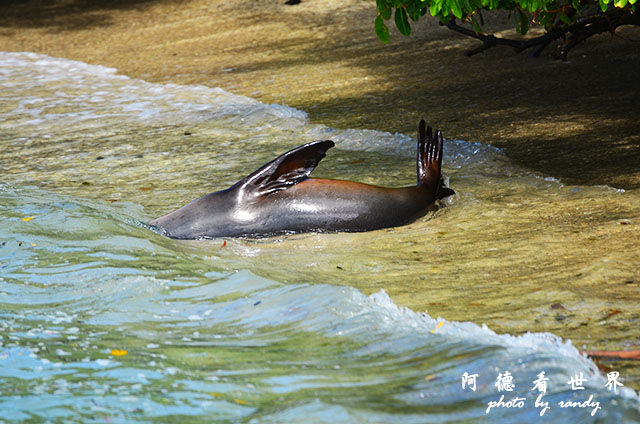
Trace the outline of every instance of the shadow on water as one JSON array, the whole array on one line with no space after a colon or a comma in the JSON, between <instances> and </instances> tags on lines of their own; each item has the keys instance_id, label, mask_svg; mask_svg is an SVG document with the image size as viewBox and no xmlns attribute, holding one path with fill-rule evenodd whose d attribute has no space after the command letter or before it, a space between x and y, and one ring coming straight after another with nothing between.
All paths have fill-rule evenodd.
<instances>
[{"instance_id":1,"label":"shadow on water","mask_svg":"<svg viewBox=\"0 0 640 424\"><path fill-rule=\"evenodd\" d=\"M424 117L443 130L446 136L489 143L502 149L514 160L544 174L562 178L565 182L579 184L606 184L627 189L640 187L640 175L637 164L640 157L640 124L635 117L640 109L637 99L639 86L635 70L640 67L640 57L632 41L640 32L633 28L623 28L619 37L606 34L594 37L575 50L566 62L552 59L551 48L541 59L531 59L508 48L498 48L473 57L463 57L462 52L477 45L474 41L437 26L434 20L426 19L414 25L414 34L408 39L395 33L389 46L381 44L372 32L346 25L333 25L331 35L320 44L312 38L276 40L264 48L284 53L259 57L244 56L234 67L233 89L269 101L277 101L270 86L258 87L237 81L242 78L251 81L256 73L279 75L283 91L292 90L286 94L286 103L309 112L312 120L343 128L374 128L387 131L413 134L415 122ZM308 83L296 85L290 74L325 64L346 70L334 77L339 83L313 83L318 77L313 70L298 76ZM292 27L299 14L283 17ZM510 28L511 23L501 23L501 29ZM365 21L371 17L364 15L358 18ZM305 94L295 95L296 89Z\"/></svg>"},{"instance_id":2,"label":"shadow on water","mask_svg":"<svg viewBox=\"0 0 640 424\"><path fill-rule=\"evenodd\" d=\"M309 111L311 118L338 127L372 128L409 134L414 132L414 122L425 116L448 136L468 140L480 140L500 148L514 160L546 175L552 175L572 184L603 184L630 189L640 187L640 123L635 117L640 110L637 100L639 86L633 70L640 68L640 56L630 50L631 42L617 42L608 35L604 35L575 51L569 62L560 62L551 58L529 59L523 54L514 56L506 49L468 58L459 54L473 43L447 32L437 41L431 35L388 46L376 46L360 49L360 54L349 57L349 46L343 43L328 45L323 49L313 46L294 60L275 60L251 64L256 68L285 72L286 68L307 63L348 60L354 68L364 68L367 74L381 77L373 84L354 83L362 88L353 94L328 96L319 101L315 97L296 106ZM455 52L441 53L442 42L462 44Z\"/></svg>"},{"instance_id":3,"label":"shadow on water","mask_svg":"<svg viewBox=\"0 0 640 424\"><path fill-rule=\"evenodd\" d=\"M113 12L120 10L142 10L159 1L156 0L70 0L62 1L58 0L40 1L0 0L0 9L2 13L0 17L0 27L11 28L48 28L50 32L63 31L74 31L112 25L114 21Z\"/></svg>"}]
</instances>

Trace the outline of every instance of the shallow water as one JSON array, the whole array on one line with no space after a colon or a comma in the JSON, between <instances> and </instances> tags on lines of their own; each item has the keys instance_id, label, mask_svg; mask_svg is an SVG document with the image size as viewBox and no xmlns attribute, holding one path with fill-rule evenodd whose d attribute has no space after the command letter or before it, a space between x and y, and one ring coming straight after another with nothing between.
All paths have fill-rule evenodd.
<instances>
[{"instance_id":1,"label":"shallow water","mask_svg":"<svg viewBox=\"0 0 640 424\"><path fill-rule=\"evenodd\" d=\"M363 422L528 421L539 415L532 383L542 370L549 378L546 417L554 422L640 422L637 395L627 387L638 387L638 370L620 363L602 364L620 372L626 388L615 395L606 389L607 376L570 344L550 334L498 335L491 330L513 334L548 331L572 340L577 348L637 348L640 194L636 191L621 192L605 187L568 186L512 165L501 152L485 145L446 140L445 169L457 194L438 211L406 227L356 234L303 234L253 240L173 241L151 231L143 223L212 190L224 188L288 148L314 139L331 138L337 143L313 174L390 186L411 185L416 178L412 138L373 131L338 130L310 124L303 112L204 87L151 84L116 75L114 70L40 55L0 53L0 167L0 327L0 420L17 421L32 418L127 421L169 420L182 416L194 421L285 422ZM487 403L501 396L494 385L497 375L507 370L514 374L515 392L506 392L505 401L517 396L527 399L523 409L495 408L486 414ZM558 401L586 400L592 393L602 406L592 418L590 408L560 409ZM461 388L462 373L479 373L477 392ZM584 391L572 391L567 381L581 371L587 379Z\"/></svg>"}]
</instances>

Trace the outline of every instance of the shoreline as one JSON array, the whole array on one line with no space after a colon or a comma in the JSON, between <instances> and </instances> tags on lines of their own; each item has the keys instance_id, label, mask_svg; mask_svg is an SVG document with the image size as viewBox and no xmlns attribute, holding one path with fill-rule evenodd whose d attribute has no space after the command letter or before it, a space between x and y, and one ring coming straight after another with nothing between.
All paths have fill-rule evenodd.
<instances>
[{"instance_id":1,"label":"shoreline","mask_svg":"<svg viewBox=\"0 0 640 424\"><path fill-rule=\"evenodd\" d=\"M339 128L371 129L414 134L417 123L422 117L449 137L496 146L517 163L543 175L555 177L567 184L606 185L629 190L640 187L640 125L634 116L640 108L637 96L640 87L634 75L640 66L640 56L630 41L608 35L594 37L574 50L566 63L551 59L549 52L534 61L507 48L496 48L470 58L462 55L477 42L451 32L428 17L413 25L412 37L406 38L393 29L388 46L378 41L372 27L376 4L359 1L307 0L296 6L285 6L279 1L261 1L244 4L237 0L227 2L151 0L88 3L76 0L52 3L39 0L5 5L5 14L0 19L0 38L4 51L28 51L116 68L120 74L153 82L204 85L251 97L265 103L281 103L307 112L312 122Z\"/></svg>"},{"instance_id":2,"label":"shoreline","mask_svg":"<svg viewBox=\"0 0 640 424\"><path fill-rule=\"evenodd\" d=\"M241 8L239 0L219 4L197 0L181 3L171 0L95 4L69 0L54 4L37 1L7 6L8 13L0 19L3 50L32 52L115 68L122 75L155 83L198 84L248 96L268 104L284 104L307 112L311 122L337 128L372 129L413 135L421 117L442 130L446 138L478 141L498 147L513 161L545 176L555 177L565 184L607 185L627 189L640 188L640 127L633 117L638 108L636 73L640 60L627 41L601 36L574 50L567 63L554 61L548 55L532 61L503 47L468 59L461 54L476 43L440 27L430 19L419 23L410 39L393 32L390 45L379 43L372 28L372 4L359 1L309 0L291 8L275 1L259 1ZM601 252L610 249L605 238L632 237L636 230L627 220L623 231L618 222L590 235L598 238ZM589 340L589 348L627 349L618 337L605 340ZM399 306L407 303L407 291L397 290L392 296ZM570 339L587 331L587 327L554 334ZM576 227L588 234L589 221L576 214ZM442 304L427 304L451 318ZM633 369L632 380L637 381L637 364L625 365ZM620 210L620 204L613 204L610 211ZM586 208L595 208L592 199ZM589 247L590 241L576 245Z\"/></svg>"}]
</instances>

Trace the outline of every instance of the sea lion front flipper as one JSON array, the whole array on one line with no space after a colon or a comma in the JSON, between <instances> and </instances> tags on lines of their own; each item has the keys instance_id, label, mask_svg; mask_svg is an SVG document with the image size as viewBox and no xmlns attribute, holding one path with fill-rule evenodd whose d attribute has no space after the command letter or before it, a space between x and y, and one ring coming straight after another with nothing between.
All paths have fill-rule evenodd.
<instances>
[{"instance_id":1,"label":"sea lion front flipper","mask_svg":"<svg viewBox=\"0 0 640 424\"><path fill-rule=\"evenodd\" d=\"M327 150L335 145L333 141L329 140L323 140L321 141L314 141L295 148L283 154L277 158L263 166L234 185L232 188L241 190L247 194L250 193L257 197L271 194L285 189L306 179L319 163L325 156Z\"/></svg>"}]
</instances>

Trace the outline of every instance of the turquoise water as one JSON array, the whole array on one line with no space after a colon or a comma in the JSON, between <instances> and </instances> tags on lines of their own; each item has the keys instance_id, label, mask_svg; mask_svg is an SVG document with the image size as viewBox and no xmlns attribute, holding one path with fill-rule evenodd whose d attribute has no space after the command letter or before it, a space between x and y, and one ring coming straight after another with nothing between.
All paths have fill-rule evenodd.
<instances>
[{"instance_id":1,"label":"turquoise water","mask_svg":"<svg viewBox=\"0 0 640 424\"><path fill-rule=\"evenodd\" d=\"M267 105L215 89L152 84L116 75L111 69L37 55L0 53L0 164L4 170L0 185L0 422L165 422L348 423L537 422L640 422L637 393L624 386L615 394L606 388L607 376L569 342L549 333L497 334L482 323L488 318L471 311L469 320L455 321L400 307L377 284L409 288L421 299L443 299L453 304L464 289L492 277L469 273L462 281L447 263L420 262L405 255L428 256L434 247L418 243L446 230L456 241L455 221L461 234L480 217L491 227L492 191L513 186L529 209L537 196L562 199L574 207L596 194L618 200L624 213L615 219L635 219L637 196L605 188L566 188L553 180L533 176L509 163L498 150L456 140L447 143L446 160L453 187L460 192L441 211L405 228L362 234L316 234L254 240L173 241L151 231L144 222L202 194L228 185L283 150L310 139L332 137L339 148L324 160L318 175L391 185L412 183L411 138L372 131L336 130L309 124L304 113L280 105ZM541 418L533 385L542 370L549 379L544 399L550 407ZM523 408L486 408L502 396L524 398ZM499 392L495 382L507 370L513 375L514 390ZM557 402L586 401L591 395L599 407L561 408ZM476 392L461 386L464 373L478 374ZM582 372L585 390L572 390L567 381ZM448 252L463 270L464 246ZM493 188L484 192L471 189L479 179ZM494 290L488 297L517 302L513 293L501 297ZM430 290L412 288L426 276ZM571 293L562 301L571 309Z\"/></svg>"}]
</instances>

